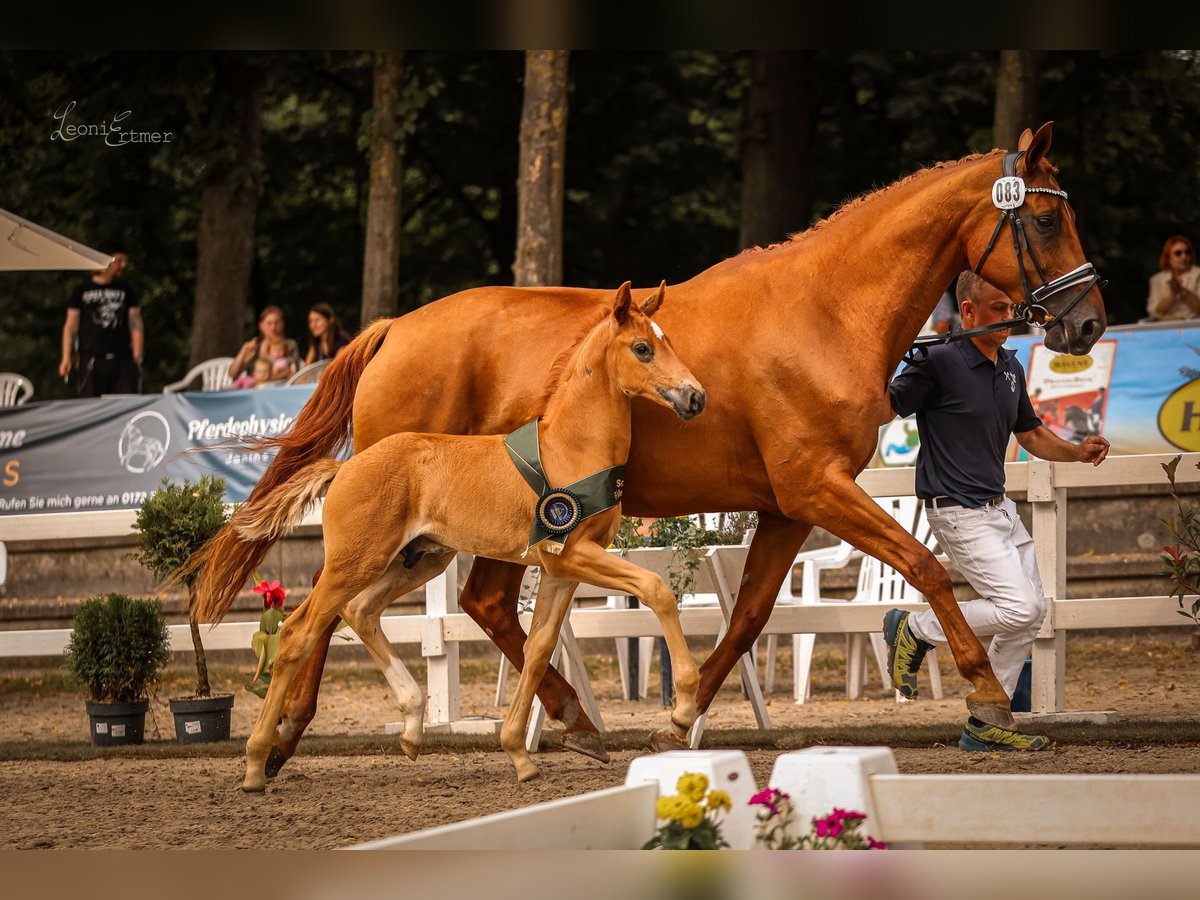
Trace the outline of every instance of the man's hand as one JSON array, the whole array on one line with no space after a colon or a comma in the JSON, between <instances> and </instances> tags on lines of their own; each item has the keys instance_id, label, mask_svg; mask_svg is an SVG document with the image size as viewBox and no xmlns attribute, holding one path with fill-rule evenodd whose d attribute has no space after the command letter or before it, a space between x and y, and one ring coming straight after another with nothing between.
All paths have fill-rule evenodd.
<instances>
[{"instance_id":1,"label":"man's hand","mask_svg":"<svg viewBox=\"0 0 1200 900\"><path fill-rule=\"evenodd\" d=\"M71 364L69 360L65 359L59 363L58 373L61 377L66 378L69 376L71 369Z\"/></svg>"},{"instance_id":2,"label":"man's hand","mask_svg":"<svg viewBox=\"0 0 1200 900\"><path fill-rule=\"evenodd\" d=\"M1110 442L1102 436L1096 435L1088 435L1078 446L1078 462L1090 462L1097 467L1107 457L1110 447Z\"/></svg>"}]
</instances>

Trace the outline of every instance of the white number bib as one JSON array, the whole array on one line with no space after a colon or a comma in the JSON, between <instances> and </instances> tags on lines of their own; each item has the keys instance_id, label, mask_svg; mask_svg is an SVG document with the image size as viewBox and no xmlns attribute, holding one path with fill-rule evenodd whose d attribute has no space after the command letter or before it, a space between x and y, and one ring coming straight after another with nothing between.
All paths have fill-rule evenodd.
<instances>
[{"instance_id":1,"label":"white number bib","mask_svg":"<svg viewBox=\"0 0 1200 900\"><path fill-rule=\"evenodd\" d=\"M1006 176L997 179L993 186L992 197L993 203L998 209L1006 210L1019 208L1023 204L1026 190L1024 180L1018 176Z\"/></svg>"}]
</instances>

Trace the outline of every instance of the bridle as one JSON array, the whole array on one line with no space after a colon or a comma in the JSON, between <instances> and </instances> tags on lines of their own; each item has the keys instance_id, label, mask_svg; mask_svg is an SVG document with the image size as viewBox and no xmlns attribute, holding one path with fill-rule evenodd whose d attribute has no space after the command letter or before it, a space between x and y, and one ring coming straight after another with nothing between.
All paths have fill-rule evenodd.
<instances>
[{"instance_id":1,"label":"bridle","mask_svg":"<svg viewBox=\"0 0 1200 900\"><path fill-rule=\"evenodd\" d=\"M929 347L1006 329L1018 324L1037 325L1047 330L1059 324L1080 302L1093 287L1103 288L1108 282L1102 280L1091 263L1086 262L1070 272L1048 280L1028 238L1018 211L1029 193L1049 194L1067 200L1067 191L1045 187L1028 187L1020 176L1016 175L1016 164L1025 151L1012 151L1003 156L1002 176L993 183L992 201L1001 213L986 248L974 270L975 275L980 274L1007 222L1010 231L1025 299L1014 309L1014 318L984 326L917 338L903 360L914 365L926 361ZM1057 315L1052 316L1046 305L1052 296L1079 287L1078 291ZM1042 282L1039 287L1031 289L1025 263L1025 253Z\"/></svg>"}]
</instances>

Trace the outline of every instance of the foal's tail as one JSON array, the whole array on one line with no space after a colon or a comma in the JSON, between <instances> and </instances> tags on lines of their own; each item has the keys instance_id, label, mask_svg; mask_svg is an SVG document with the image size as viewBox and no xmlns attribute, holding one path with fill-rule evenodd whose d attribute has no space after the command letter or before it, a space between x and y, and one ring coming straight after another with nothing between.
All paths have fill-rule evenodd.
<instances>
[{"instance_id":1,"label":"foal's tail","mask_svg":"<svg viewBox=\"0 0 1200 900\"><path fill-rule=\"evenodd\" d=\"M270 506L261 504L243 516L236 517L235 529L244 541L268 540L273 542L294 528L302 518L307 508L317 500L336 475L343 463L336 459L321 459L308 465L273 493Z\"/></svg>"},{"instance_id":2,"label":"foal's tail","mask_svg":"<svg viewBox=\"0 0 1200 900\"><path fill-rule=\"evenodd\" d=\"M356 388L363 372L384 341L392 320L381 318L362 330L325 370L315 390L288 431L277 436L252 442L254 449L279 451L248 498L235 512L231 520L167 580L169 585L195 578L193 616L199 622L217 622L224 616L251 574L278 536L278 531L260 524L272 520L275 505L283 505L280 521L287 519L291 501L283 498L296 495L290 483L304 474L310 465L336 455L351 440L351 416Z\"/></svg>"}]
</instances>

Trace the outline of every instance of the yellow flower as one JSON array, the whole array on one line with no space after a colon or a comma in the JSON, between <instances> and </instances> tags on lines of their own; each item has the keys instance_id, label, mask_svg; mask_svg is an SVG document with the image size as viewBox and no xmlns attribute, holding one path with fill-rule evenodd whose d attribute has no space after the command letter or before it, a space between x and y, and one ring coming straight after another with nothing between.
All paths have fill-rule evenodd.
<instances>
[{"instance_id":1,"label":"yellow flower","mask_svg":"<svg viewBox=\"0 0 1200 900\"><path fill-rule=\"evenodd\" d=\"M688 803L679 817L680 824L686 828L695 828L703 821L704 815L704 811L702 807L695 803Z\"/></svg>"},{"instance_id":2,"label":"yellow flower","mask_svg":"<svg viewBox=\"0 0 1200 900\"><path fill-rule=\"evenodd\" d=\"M731 810L731 798L727 792L715 789L708 794L707 807L710 810L722 809L727 812Z\"/></svg>"},{"instance_id":3,"label":"yellow flower","mask_svg":"<svg viewBox=\"0 0 1200 900\"><path fill-rule=\"evenodd\" d=\"M656 813L658 818L662 820L673 820L676 816L679 798L675 796L660 796L656 802Z\"/></svg>"},{"instance_id":4,"label":"yellow flower","mask_svg":"<svg viewBox=\"0 0 1200 900\"><path fill-rule=\"evenodd\" d=\"M705 774L693 773L686 773L679 778L677 785L677 789L680 795L687 798L695 803L700 803L708 789L709 782Z\"/></svg>"}]
</instances>

